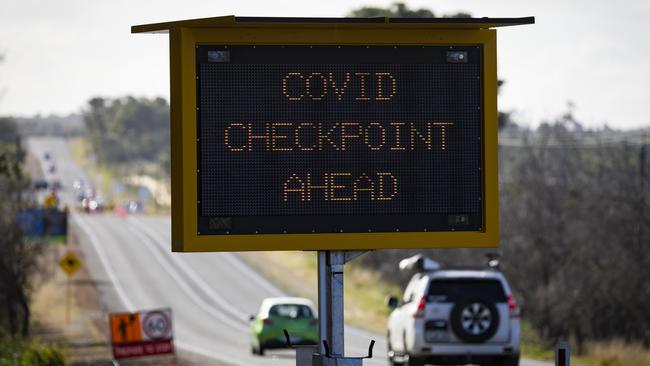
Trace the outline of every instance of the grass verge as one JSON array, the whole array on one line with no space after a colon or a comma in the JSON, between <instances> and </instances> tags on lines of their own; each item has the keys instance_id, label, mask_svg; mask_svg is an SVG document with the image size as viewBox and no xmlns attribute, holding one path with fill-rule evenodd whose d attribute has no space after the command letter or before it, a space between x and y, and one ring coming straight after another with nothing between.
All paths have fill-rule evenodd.
<instances>
[{"instance_id":1,"label":"grass verge","mask_svg":"<svg viewBox=\"0 0 650 366\"><path fill-rule=\"evenodd\" d=\"M346 265L345 280L345 320L349 324L381 334L386 334L386 321L389 311L385 304L385 297L389 294L400 294L400 288L381 280L378 273L368 270L352 262ZM317 260L315 252L248 252L239 254L246 261L265 275L291 295L309 298L317 302Z\"/></svg>"},{"instance_id":2,"label":"grass verge","mask_svg":"<svg viewBox=\"0 0 650 366\"><path fill-rule=\"evenodd\" d=\"M401 295L403 289L382 279L378 273L352 262L346 265L345 282L345 315L346 323L381 334L385 334L387 318L390 312L385 305L385 298L390 295ZM317 300L317 260L315 252L245 252L238 255L278 285L288 294ZM613 342L596 343L588 344L583 355L577 355L572 351L572 364L579 366L650 366L650 350L638 345L617 341ZM552 362L554 358L554 349L548 346L530 324L523 319L521 341L522 357L526 358Z\"/></svg>"},{"instance_id":3,"label":"grass verge","mask_svg":"<svg viewBox=\"0 0 650 366\"><path fill-rule=\"evenodd\" d=\"M59 350L54 347L42 344L33 340L16 340L4 337L0 337L0 365L5 366L64 366L66 363L63 355Z\"/></svg>"}]
</instances>

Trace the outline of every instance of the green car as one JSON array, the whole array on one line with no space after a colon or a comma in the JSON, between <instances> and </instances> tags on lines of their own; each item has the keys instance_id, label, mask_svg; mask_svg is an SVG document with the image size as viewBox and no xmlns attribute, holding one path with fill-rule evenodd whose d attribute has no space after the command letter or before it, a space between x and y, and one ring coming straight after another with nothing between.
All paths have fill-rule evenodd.
<instances>
[{"instance_id":1,"label":"green car","mask_svg":"<svg viewBox=\"0 0 650 366\"><path fill-rule=\"evenodd\" d=\"M251 323L251 353L259 355L264 355L265 350L287 348L286 339L283 330L287 330L290 336L292 345L317 345L319 340L318 327L318 322L313 304L310 300L302 298L278 297L263 300L258 314L250 317Z\"/></svg>"}]
</instances>

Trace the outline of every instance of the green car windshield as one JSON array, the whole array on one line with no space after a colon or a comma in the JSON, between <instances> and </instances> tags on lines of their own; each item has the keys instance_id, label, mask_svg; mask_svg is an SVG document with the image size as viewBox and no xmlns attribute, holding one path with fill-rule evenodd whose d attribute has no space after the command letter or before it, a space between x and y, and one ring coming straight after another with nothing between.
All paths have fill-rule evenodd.
<instances>
[{"instance_id":1,"label":"green car windshield","mask_svg":"<svg viewBox=\"0 0 650 366\"><path fill-rule=\"evenodd\" d=\"M277 305L273 305L269 310L269 317L277 317L289 319L313 319L314 317L312 311L308 306L295 304L281 304Z\"/></svg>"}]
</instances>

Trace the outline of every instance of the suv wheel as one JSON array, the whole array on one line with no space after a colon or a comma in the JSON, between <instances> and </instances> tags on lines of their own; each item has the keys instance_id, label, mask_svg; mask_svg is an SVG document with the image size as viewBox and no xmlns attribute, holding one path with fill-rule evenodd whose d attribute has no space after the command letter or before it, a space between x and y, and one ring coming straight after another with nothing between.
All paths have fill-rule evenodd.
<instances>
[{"instance_id":1,"label":"suv wheel","mask_svg":"<svg viewBox=\"0 0 650 366\"><path fill-rule=\"evenodd\" d=\"M388 365L391 366L401 366L402 364L394 361L394 354L390 340L390 332L388 332L387 337L387 353Z\"/></svg>"},{"instance_id":2,"label":"suv wheel","mask_svg":"<svg viewBox=\"0 0 650 366\"><path fill-rule=\"evenodd\" d=\"M499 322L499 315L494 304L479 298L473 298L460 301L453 308L451 314L451 325L454 332L460 339L467 342L476 343L484 342L491 338L496 333Z\"/></svg>"},{"instance_id":3,"label":"suv wheel","mask_svg":"<svg viewBox=\"0 0 650 366\"><path fill-rule=\"evenodd\" d=\"M519 366L519 355L513 355L511 356L506 356L501 359L501 361L500 366Z\"/></svg>"}]
</instances>

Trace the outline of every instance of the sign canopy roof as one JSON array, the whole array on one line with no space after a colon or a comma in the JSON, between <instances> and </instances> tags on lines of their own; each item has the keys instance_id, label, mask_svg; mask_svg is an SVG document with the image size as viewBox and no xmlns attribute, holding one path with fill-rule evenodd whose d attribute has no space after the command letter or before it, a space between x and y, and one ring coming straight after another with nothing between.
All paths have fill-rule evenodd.
<instances>
[{"instance_id":1,"label":"sign canopy roof","mask_svg":"<svg viewBox=\"0 0 650 366\"><path fill-rule=\"evenodd\" d=\"M170 29L181 28L208 28L272 26L287 27L311 27L315 28L336 26L341 28L354 27L377 28L415 28L438 29L485 29L517 25L534 24L534 17L507 18L401 18L384 17L364 18L306 18L284 17L242 17L231 15L217 17L193 19L140 25L136 25L131 28L132 33L167 33Z\"/></svg>"}]
</instances>

